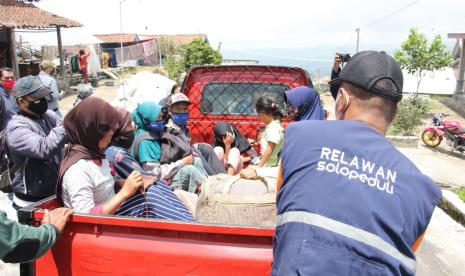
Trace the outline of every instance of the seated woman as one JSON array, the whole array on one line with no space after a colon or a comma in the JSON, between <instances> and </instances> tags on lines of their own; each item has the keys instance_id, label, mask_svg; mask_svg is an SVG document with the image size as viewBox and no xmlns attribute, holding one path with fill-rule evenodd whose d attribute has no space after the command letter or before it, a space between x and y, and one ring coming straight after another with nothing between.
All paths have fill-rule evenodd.
<instances>
[{"instance_id":1,"label":"seated woman","mask_svg":"<svg viewBox=\"0 0 465 276\"><path fill-rule=\"evenodd\" d=\"M170 163L164 164L159 164L162 156L160 140L164 127L162 107L154 102L143 102L133 111L132 116L137 128L134 144L132 150L132 154L141 165L143 169L156 176L170 183L173 190L180 189L190 192L197 192L202 182L208 177L200 160L191 154L184 156L183 158Z\"/></svg>"},{"instance_id":2,"label":"seated woman","mask_svg":"<svg viewBox=\"0 0 465 276\"><path fill-rule=\"evenodd\" d=\"M288 118L295 121L312 120L322 120L326 119L326 112L323 108L318 93L312 88L305 86L301 86L284 92L284 96L286 103L286 114Z\"/></svg>"},{"instance_id":3,"label":"seated woman","mask_svg":"<svg viewBox=\"0 0 465 276\"><path fill-rule=\"evenodd\" d=\"M131 113L123 108L119 107L115 107L120 116L118 126L108 147L105 151L105 157L112 165L115 169L117 176L121 178L127 178L132 171L138 171L145 175L149 175L149 173L145 171L129 152L133 144L135 135L135 129Z\"/></svg>"},{"instance_id":4,"label":"seated woman","mask_svg":"<svg viewBox=\"0 0 465 276\"><path fill-rule=\"evenodd\" d=\"M78 212L94 214L113 214L127 216L157 218L190 221L194 220L191 214L172 192L160 182L152 185L154 179L144 179L140 172L134 171L125 179L115 181L115 172L109 161L105 159L104 150L109 144L115 130L118 126L119 113L108 103L96 97L91 97L82 101L64 117L64 126L69 139L69 143L63 160L60 166L57 188L57 197L65 207L71 208ZM122 187L119 192L115 193L115 182Z\"/></svg>"},{"instance_id":5,"label":"seated woman","mask_svg":"<svg viewBox=\"0 0 465 276\"><path fill-rule=\"evenodd\" d=\"M250 161L258 156L254 149L252 147L249 142L239 130L231 124L221 121L220 121L213 127L214 135L214 150L219 160L224 164L228 174L234 175L240 172L242 168L242 164Z\"/></svg>"}]
</instances>

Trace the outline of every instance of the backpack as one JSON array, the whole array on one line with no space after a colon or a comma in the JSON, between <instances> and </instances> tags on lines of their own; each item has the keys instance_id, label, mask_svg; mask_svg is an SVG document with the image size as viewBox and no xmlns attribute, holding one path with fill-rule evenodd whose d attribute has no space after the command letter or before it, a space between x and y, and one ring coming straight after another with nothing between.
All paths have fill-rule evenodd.
<instances>
[{"instance_id":1,"label":"backpack","mask_svg":"<svg viewBox=\"0 0 465 276\"><path fill-rule=\"evenodd\" d=\"M129 151L132 152L134 157L135 158L138 163L139 161L139 147L141 143L142 142L146 140L159 140L160 138L159 136L153 133L149 132L146 132L141 135L135 138L133 142L132 148L133 149Z\"/></svg>"},{"instance_id":2,"label":"backpack","mask_svg":"<svg viewBox=\"0 0 465 276\"><path fill-rule=\"evenodd\" d=\"M13 166L13 162L10 154L9 151L6 138L6 132L7 131L3 130L0 133L0 173L0 190L4 192L9 192L11 187L11 178L10 174L12 170Z\"/></svg>"},{"instance_id":3,"label":"backpack","mask_svg":"<svg viewBox=\"0 0 465 276\"><path fill-rule=\"evenodd\" d=\"M22 168L24 169L30 158L25 158L24 162L18 162L15 166L8 147L7 140L7 133L5 129L0 132L0 190L4 192L12 192L13 190L11 185L12 183L12 179L15 173ZM43 133L36 124L35 122L28 118L20 115L16 115L12 118L18 118L24 121L33 128L36 133Z\"/></svg>"},{"instance_id":4,"label":"backpack","mask_svg":"<svg viewBox=\"0 0 465 276\"><path fill-rule=\"evenodd\" d=\"M161 142L161 155L160 164L168 164L172 162L175 162L191 154L192 154L192 148L188 141L182 138L184 135L179 131L173 128L168 127L162 134L160 144Z\"/></svg>"},{"instance_id":5,"label":"backpack","mask_svg":"<svg viewBox=\"0 0 465 276\"><path fill-rule=\"evenodd\" d=\"M203 222L229 224L244 225L258 227L275 227L276 223L276 178L260 178L256 180L242 179L239 175L233 176L225 174L211 175L201 187L201 192L196 207L196 216L199 222Z\"/></svg>"}]
</instances>

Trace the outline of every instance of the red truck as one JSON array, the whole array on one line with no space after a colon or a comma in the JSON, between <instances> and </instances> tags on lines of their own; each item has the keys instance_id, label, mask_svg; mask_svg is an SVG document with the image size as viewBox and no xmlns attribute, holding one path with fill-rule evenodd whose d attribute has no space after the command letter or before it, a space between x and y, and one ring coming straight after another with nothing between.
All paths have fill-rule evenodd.
<instances>
[{"instance_id":1,"label":"red truck","mask_svg":"<svg viewBox=\"0 0 465 276\"><path fill-rule=\"evenodd\" d=\"M112 216L99 216L83 214L74 214L53 248L45 255L34 262L21 267L22 275L174 275L269 275L271 271L273 228L264 228L198 223L183 223L172 221ZM313 86L307 73L299 68L268 66L201 66L192 68L188 73L181 89L191 100L189 125L193 143L202 142L212 143L213 125L220 120L229 122L237 126L247 137L254 138L256 130L260 125L256 115L254 101L264 92L275 93L282 100L282 92L300 85ZM39 225L46 209L58 208L58 202L53 196L34 205L24 208L18 212L20 222L31 225Z\"/></svg>"}]
</instances>

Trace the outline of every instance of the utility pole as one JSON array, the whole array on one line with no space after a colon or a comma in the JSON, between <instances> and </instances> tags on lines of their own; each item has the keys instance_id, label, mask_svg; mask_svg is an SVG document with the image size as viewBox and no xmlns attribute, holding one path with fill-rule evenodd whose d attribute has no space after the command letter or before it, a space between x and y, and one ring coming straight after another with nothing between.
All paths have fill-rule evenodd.
<instances>
[{"instance_id":1,"label":"utility pole","mask_svg":"<svg viewBox=\"0 0 465 276\"><path fill-rule=\"evenodd\" d=\"M357 54L359 51L359 39L360 31L360 27L356 29L357 35L356 51Z\"/></svg>"},{"instance_id":2,"label":"utility pole","mask_svg":"<svg viewBox=\"0 0 465 276\"><path fill-rule=\"evenodd\" d=\"M120 27L120 47L121 61L122 75L121 73L122 85L123 103L123 107L126 108L126 101L125 80L123 79L124 69L124 59L123 40L123 35L122 8L122 4L127 0L120 0L119 3L119 7Z\"/></svg>"}]
</instances>

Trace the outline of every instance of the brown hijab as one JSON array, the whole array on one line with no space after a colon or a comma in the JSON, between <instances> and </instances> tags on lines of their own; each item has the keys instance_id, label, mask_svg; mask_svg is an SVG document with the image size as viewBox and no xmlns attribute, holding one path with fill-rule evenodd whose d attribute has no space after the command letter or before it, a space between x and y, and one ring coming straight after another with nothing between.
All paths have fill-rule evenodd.
<instances>
[{"instance_id":1,"label":"brown hijab","mask_svg":"<svg viewBox=\"0 0 465 276\"><path fill-rule=\"evenodd\" d=\"M103 151L99 149L98 145L101 138L110 130L116 130L120 119L120 114L110 104L103 100L95 97L90 97L83 100L66 115L64 119L64 125L69 141L68 145L65 152L64 157L60 165L57 187L57 196L60 202L63 203L61 198L63 177L68 168L82 159L92 159L99 160L105 157Z\"/></svg>"},{"instance_id":2,"label":"brown hijab","mask_svg":"<svg viewBox=\"0 0 465 276\"><path fill-rule=\"evenodd\" d=\"M133 123L131 115L131 113L125 109L120 107L115 107L116 110L119 114L119 119L118 126L113 136L114 139L118 138L129 125Z\"/></svg>"}]
</instances>

